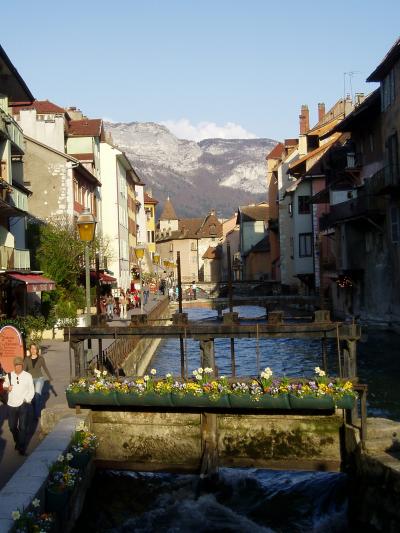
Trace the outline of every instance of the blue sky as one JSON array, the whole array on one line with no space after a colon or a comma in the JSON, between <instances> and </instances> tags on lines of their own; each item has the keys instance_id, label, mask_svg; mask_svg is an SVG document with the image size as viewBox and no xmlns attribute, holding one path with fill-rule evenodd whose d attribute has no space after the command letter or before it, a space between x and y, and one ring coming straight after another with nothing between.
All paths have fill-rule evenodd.
<instances>
[{"instance_id":1,"label":"blue sky","mask_svg":"<svg viewBox=\"0 0 400 533\"><path fill-rule=\"evenodd\" d=\"M90 117L103 117L117 121L150 121L167 123L176 134L197 139L206 136L251 136L276 138L293 137L298 134L298 117L301 104L309 104L312 123L316 121L317 102L324 101L328 107L344 94L344 72L354 72L351 78L353 92L370 92L376 85L364 83L367 77L400 34L400 2L396 0L275 1L263 0L129 0L99 1L87 0L60 2L52 0L21 1L2 4L1 43L37 99L50 99L61 106L75 105ZM348 74L346 92L351 90Z\"/></svg>"}]
</instances>

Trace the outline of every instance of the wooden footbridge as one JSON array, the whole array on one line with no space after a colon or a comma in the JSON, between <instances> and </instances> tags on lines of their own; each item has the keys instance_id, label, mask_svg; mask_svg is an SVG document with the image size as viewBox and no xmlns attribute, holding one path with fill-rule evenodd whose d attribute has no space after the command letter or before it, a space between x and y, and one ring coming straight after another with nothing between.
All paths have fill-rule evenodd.
<instances>
[{"instance_id":1,"label":"wooden footbridge","mask_svg":"<svg viewBox=\"0 0 400 533\"><path fill-rule=\"evenodd\" d=\"M171 457L176 457L179 463L192 446L192 452L187 461L192 464L201 452L201 473L211 473L215 471L219 455L225 456L225 463L246 466L265 466L265 456L271 461L294 453L297 459L312 456L321 464L320 457L332 455L336 457L349 444L341 442L340 418L335 414L333 427L326 413L318 419L319 413L309 413L312 421L307 426L305 412L296 418L296 413L279 413L278 419L273 419L273 413L254 408L238 413L231 409L195 408L170 408L156 404L147 409L130 407L119 412L102 413L97 420L99 431L105 431L105 439L121 440L119 454L137 470L139 457L154 464L161 459L164 464L173 462ZM336 339L339 376L353 381L360 395L360 408L361 416L360 435L363 442L366 437L366 386L357 384L357 342L361 336L360 326L354 323L331 322L328 310L315 311L313 322L293 323L284 321L283 311L268 312L266 320L255 323L243 322L233 310L234 301L231 278L228 283L228 312L223 315L222 322L209 323L190 321L183 311L179 251L177 261L178 266L179 310L170 317L168 299L159 301L159 315L133 315L131 324L118 327L103 325L65 330L65 340L69 340L74 356L74 366L71 358L71 378L73 365L75 377L87 375L89 368L86 357L85 342L91 345L96 339L99 344L98 356L91 361L100 368L105 362L116 375L142 375L151 362L151 356L160 339L177 338L180 342L180 362L181 378L188 379L186 339L199 340L199 366L212 368L216 377L218 372L215 361L214 340L218 338L230 338L231 377L240 380L244 378L236 376L235 339L252 338L257 340L257 375L260 371L258 339L321 339L321 368L328 370L327 339ZM354 435L358 409L346 410L347 429ZM132 355L138 357L146 360L145 366L126 364ZM112 345L104 351L100 347L104 339L113 340ZM255 430L253 425L264 416L267 422ZM103 451L104 459L110 459L109 445ZM243 458L241 463L230 463L238 454ZM263 298L263 306L268 307L268 296ZM271 295L278 301L280 295ZM142 430L137 430L142 423Z\"/></svg>"}]
</instances>

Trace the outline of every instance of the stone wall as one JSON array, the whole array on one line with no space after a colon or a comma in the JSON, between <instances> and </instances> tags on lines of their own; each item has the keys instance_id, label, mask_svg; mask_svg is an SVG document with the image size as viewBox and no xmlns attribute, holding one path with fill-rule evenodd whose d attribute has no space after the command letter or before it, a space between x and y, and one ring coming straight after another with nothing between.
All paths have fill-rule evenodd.
<instances>
[{"instance_id":1,"label":"stone wall","mask_svg":"<svg viewBox=\"0 0 400 533\"><path fill-rule=\"evenodd\" d=\"M227 415L217 414L217 435L219 462L221 466L243 466L332 470L340 470L341 456L340 429L342 425L341 416L257 415ZM105 411L93 411L92 428L101 441L96 458L104 462L104 466L132 469L157 470L197 470L200 466L203 448L202 433L202 415L190 413L168 413Z\"/></svg>"}]
</instances>

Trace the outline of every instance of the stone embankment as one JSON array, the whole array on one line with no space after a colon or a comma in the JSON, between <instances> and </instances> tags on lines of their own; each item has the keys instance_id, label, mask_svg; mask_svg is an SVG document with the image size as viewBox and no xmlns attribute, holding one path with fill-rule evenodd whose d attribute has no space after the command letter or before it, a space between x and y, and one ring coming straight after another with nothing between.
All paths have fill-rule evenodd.
<instances>
[{"instance_id":1,"label":"stone embankment","mask_svg":"<svg viewBox=\"0 0 400 533\"><path fill-rule=\"evenodd\" d=\"M353 518L360 526L372 527L376 530L388 533L397 533L400 529L400 422L379 418L368 418L368 436L364 451L359 448L355 456L351 476L352 484L349 508Z\"/></svg>"}]
</instances>

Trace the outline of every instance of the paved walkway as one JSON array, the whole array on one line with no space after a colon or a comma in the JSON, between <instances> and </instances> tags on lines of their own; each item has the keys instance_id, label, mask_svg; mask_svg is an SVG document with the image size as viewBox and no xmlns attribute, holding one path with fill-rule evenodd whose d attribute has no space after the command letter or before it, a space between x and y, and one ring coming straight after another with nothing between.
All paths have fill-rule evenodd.
<instances>
[{"instance_id":1,"label":"paved walkway","mask_svg":"<svg viewBox=\"0 0 400 533\"><path fill-rule=\"evenodd\" d=\"M46 407L66 406L65 390L70 380L70 366L69 343L59 340L46 340L42 342L42 352L53 379L51 386L46 380L43 392L43 402ZM7 407L0 402L0 489L4 486L14 473L25 462L25 457L21 456L14 449L14 444L13 439L8 427L7 416ZM27 451L28 455L38 444L42 437L40 431L40 424L31 421L31 438ZM157 300L151 295L149 301L145 308L145 312L150 312L157 304ZM126 324L126 321L116 319L112 321L112 325L118 327ZM140 314L140 309L134 309L128 312L129 317L133 314ZM103 341L103 349L113 341ZM94 353L96 353L97 343L95 342L92 348ZM72 368L74 368L73 359L72 361ZM70 356L73 358L73 351Z\"/></svg>"}]
</instances>

